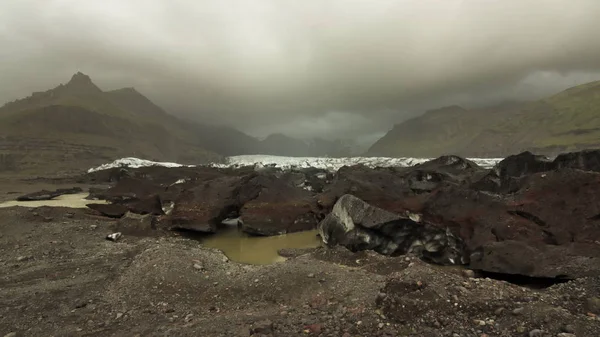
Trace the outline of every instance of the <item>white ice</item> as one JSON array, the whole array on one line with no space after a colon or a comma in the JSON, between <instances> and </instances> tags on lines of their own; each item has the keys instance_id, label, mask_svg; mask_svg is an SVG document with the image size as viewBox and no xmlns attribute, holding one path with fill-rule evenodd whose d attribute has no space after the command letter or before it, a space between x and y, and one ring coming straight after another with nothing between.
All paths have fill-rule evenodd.
<instances>
[{"instance_id":1,"label":"white ice","mask_svg":"<svg viewBox=\"0 0 600 337\"><path fill-rule=\"evenodd\" d=\"M324 169L330 171L336 171L344 166L350 166L358 164L363 164L369 167L410 167L430 160L434 158L399 158L377 157L358 157L338 158L316 157L291 157L264 155L240 155L226 158L225 163L211 163L206 166L225 168L234 168L246 166L253 166L257 168L270 166L283 169L315 168ZM150 166L177 167L187 166L191 167L194 165L184 165L176 163L164 162L157 162L130 157L117 160L112 163L102 165L98 167L89 169L88 173L118 167L125 167L136 168ZM468 159L483 167L490 168L503 159L501 158L470 158Z\"/></svg>"}]
</instances>

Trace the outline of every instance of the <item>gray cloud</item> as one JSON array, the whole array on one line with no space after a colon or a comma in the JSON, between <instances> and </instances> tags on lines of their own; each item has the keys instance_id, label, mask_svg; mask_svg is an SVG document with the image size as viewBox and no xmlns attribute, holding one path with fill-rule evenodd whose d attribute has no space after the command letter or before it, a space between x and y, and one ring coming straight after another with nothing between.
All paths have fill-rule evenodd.
<instances>
[{"instance_id":1,"label":"gray cloud","mask_svg":"<svg viewBox=\"0 0 600 337\"><path fill-rule=\"evenodd\" d=\"M272 132L285 132L296 136L355 137L368 138L386 131L396 122L427 109L446 104L473 106L509 99L534 99L579 83L600 79L600 1L594 0L362 0L253 0L200 0L196 1L172 0L107 0L99 2L67 0L21 0L4 3L0 12L0 74L0 101L8 101L65 81L77 70L87 73L104 89L134 86L171 112L193 114L206 122L230 124L255 135L263 136Z\"/></svg>"}]
</instances>

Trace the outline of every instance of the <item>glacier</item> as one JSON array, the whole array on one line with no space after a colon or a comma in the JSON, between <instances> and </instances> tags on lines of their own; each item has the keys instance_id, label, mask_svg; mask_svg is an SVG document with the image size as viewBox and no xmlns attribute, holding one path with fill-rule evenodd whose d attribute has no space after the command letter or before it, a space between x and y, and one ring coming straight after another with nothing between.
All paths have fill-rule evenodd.
<instances>
[{"instance_id":1,"label":"glacier","mask_svg":"<svg viewBox=\"0 0 600 337\"><path fill-rule=\"evenodd\" d=\"M223 163L213 163L197 166L204 166L220 168L236 168L248 166L254 166L255 168L272 167L283 169L317 168L335 172L344 166L350 166L360 164L373 168L378 167L409 167L426 162L435 158L407 158L373 157L350 157L340 158L318 157L292 157L265 155L241 155L228 157ZM135 168L152 166L175 167L193 167L196 165L185 165L177 163L167 162L159 162L131 157L117 159L113 163L104 164L94 168L89 168L88 173L119 167L124 167ZM491 168L504 158L467 158L484 168Z\"/></svg>"}]
</instances>

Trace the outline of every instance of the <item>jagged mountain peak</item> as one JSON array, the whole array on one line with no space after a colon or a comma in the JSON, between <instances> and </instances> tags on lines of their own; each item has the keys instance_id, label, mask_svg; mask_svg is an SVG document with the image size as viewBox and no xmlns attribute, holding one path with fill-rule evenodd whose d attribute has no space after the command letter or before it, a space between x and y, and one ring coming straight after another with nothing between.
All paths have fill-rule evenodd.
<instances>
[{"instance_id":1,"label":"jagged mountain peak","mask_svg":"<svg viewBox=\"0 0 600 337\"><path fill-rule=\"evenodd\" d=\"M67 84L63 86L63 88L74 89L79 91L84 90L90 91L101 92L102 90L95 85L92 80L89 76L81 72L77 72L72 76L70 80Z\"/></svg>"}]
</instances>

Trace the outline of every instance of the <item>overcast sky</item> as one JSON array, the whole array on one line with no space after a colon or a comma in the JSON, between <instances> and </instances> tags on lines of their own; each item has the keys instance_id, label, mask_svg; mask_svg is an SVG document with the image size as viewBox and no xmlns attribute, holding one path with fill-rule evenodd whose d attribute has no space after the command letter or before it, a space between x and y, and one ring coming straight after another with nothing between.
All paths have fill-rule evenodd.
<instances>
[{"instance_id":1,"label":"overcast sky","mask_svg":"<svg viewBox=\"0 0 600 337\"><path fill-rule=\"evenodd\" d=\"M272 132L281 132L295 136L357 137L368 139L389 130L394 123L423 110L449 104L475 106L505 100L535 99L573 85L600 79L600 0L209 0L89 0L0 0L0 102L8 101L66 82L75 71L87 73L103 90L132 85L171 113L192 113L205 122L233 125L253 135L262 136Z\"/></svg>"}]
</instances>

